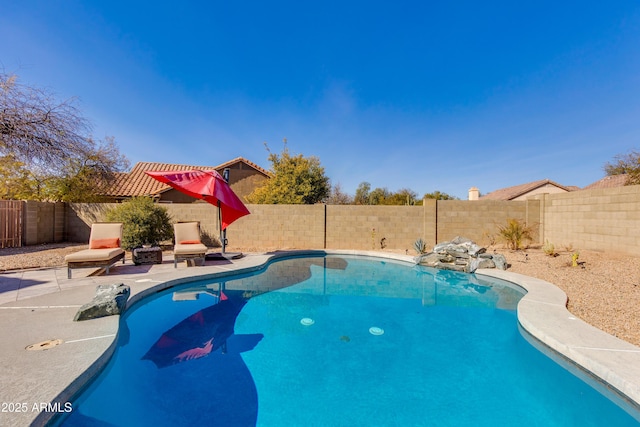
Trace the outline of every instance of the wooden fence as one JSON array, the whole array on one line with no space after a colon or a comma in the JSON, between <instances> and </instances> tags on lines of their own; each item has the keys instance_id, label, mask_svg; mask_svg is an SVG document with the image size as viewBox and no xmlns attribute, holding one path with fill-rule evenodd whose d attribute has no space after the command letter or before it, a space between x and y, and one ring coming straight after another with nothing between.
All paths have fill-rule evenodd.
<instances>
[{"instance_id":1,"label":"wooden fence","mask_svg":"<svg viewBox=\"0 0 640 427\"><path fill-rule=\"evenodd\" d=\"M22 246L23 238L23 210L24 202L20 201L4 200L0 200L0 248L17 247Z\"/></svg>"}]
</instances>

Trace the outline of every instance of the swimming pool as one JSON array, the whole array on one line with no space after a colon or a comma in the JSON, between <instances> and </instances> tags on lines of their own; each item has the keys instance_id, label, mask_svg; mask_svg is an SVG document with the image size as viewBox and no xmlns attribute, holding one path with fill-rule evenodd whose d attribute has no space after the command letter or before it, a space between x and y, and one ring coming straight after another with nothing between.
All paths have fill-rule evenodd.
<instances>
[{"instance_id":1,"label":"swimming pool","mask_svg":"<svg viewBox=\"0 0 640 427\"><path fill-rule=\"evenodd\" d=\"M329 256L285 259L273 262L262 273L229 277L223 282L195 282L152 296L123 315L118 349L103 372L74 403L74 412L61 425L235 425L622 425L639 425L635 419L530 345L520 334L514 309L523 293L508 282L481 280L474 276L375 259Z\"/></svg>"}]
</instances>

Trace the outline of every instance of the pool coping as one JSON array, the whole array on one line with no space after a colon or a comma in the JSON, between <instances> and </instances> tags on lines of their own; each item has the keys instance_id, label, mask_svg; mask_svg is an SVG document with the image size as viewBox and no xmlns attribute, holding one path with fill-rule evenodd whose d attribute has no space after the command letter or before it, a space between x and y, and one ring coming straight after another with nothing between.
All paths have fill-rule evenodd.
<instances>
[{"instance_id":1,"label":"pool coping","mask_svg":"<svg viewBox=\"0 0 640 427\"><path fill-rule=\"evenodd\" d=\"M513 283L523 288L527 293L519 302L517 308L517 317L521 328L538 342L533 342L524 334L525 338L542 351L550 354L556 361L611 398L623 399L616 402L626 410L640 411L640 347L634 345L609 334L585 322L567 310L567 296L561 289L549 282L517 273L491 269L478 269L475 274L487 277L493 277Z\"/></svg>"},{"instance_id":2,"label":"pool coping","mask_svg":"<svg viewBox=\"0 0 640 427\"><path fill-rule=\"evenodd\" d=\"M9 367L2 391L2 403L28 404L27 411L13 412L6 425L45 425L68 410L68 402L106 365L116 348L119 321L119 315L82 322L73 322L73 317L79 306L92 299L95 287L85 285L122 280L131 287L131 295L127 303L127 309L146 297L171 287L197 280L205 280L262 270L275 260L294 256L317 255L346 255L387 259L414 264L413 257L393 253L351 250L295 250L261 254L250 254L241 259L214 265L184 269L166 269L147 279L132 280L139 276L107 276L89 279L73 279L74 286L65 290L1 305L0 323L7 326L0 331L0 338L10 345L0 352L0 360L6 359ZM502 270L482 269L476 271L475 275L496 278L515 284L527 292L517 306L517 317L521 328L546 347L570 362L566 368L577 367L605 386L598 391L606 393L609 388L626 398L628 406L636 410L640 407L640 348L606 333L573 316L566 308L567 296L561 289L546 281ZM38 337L59 338L66 342L52 350L36 352L24 352L25 343L33 343ZM13 326L23 329L26 336L13 334Z\"/></svg>"}]
</instances>

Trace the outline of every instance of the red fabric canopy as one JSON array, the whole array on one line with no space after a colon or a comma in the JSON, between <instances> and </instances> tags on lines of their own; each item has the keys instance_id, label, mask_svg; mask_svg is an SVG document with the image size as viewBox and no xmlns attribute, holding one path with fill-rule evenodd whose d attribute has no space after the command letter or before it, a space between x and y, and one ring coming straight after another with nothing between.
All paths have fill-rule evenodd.
<instances>
[{"instance_id":1,"label":"red fabric canopy","mask_svg":"<svg viewBox=\"0 0 640 427\"><path fill-rule=\"evenodd\" d=\"M250 214L250 212L230 187L221 175L216 170L188 170L186 171L145 171L148 175L159 181L167 184L179 191L195 198L207 201L220 209L221 215L221 230L225 229L236 220L241 217Z\"/></svg>"}]
</instances>

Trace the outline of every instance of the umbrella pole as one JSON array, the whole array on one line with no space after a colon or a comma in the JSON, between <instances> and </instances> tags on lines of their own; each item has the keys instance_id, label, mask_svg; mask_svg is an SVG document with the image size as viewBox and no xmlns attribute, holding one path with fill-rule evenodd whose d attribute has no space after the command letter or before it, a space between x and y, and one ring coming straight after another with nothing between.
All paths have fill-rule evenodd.
<instances>
[{"instance_id":1,"label":"umbrella pole","mask_svg":"<svg viewBox=\"0 0 640 427\"><path fill-rule=\"evenodd\" d=\"M222 230L222 215L221 210L220 201L218 201L220 220L222 247L222 254L224 254L226 250L227 241L226 234L226 228ZM229 168L225 168L222 175L223 179L228 186L229 180L230 170Z\"/></svg>"},{"instance_id":2,"label":"umbrella pole","mask_svg":"<svg viewBox=\"0 0 640 427\"><path fill-rule=\"evenodd\" d=\"M222 251L223 255L225 253L227 241L226 236L226 229L222 229L222 219L221 206L221 202L219 201L217 202L218 212L218 216L220 232L220 238L222 247Z\"/></svg>"},{"instance_id":3,"label":"umbrella pole","mask_svg":"<svg viewBox=\"0 0 640 427\"><path fill-rule=\"evenodd\" d=\"M226 233L226 229L222 231L222 253L225 253L226 249L227 242Z\"/></svg>"}]
</instances>

